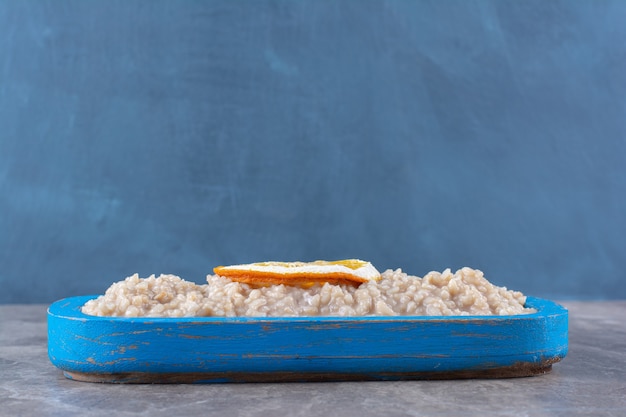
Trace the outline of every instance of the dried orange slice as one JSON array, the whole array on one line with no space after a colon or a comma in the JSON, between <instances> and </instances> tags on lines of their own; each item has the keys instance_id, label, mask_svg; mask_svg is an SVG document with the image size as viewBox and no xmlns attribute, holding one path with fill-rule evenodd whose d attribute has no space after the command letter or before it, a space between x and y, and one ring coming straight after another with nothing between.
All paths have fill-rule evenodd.
<instances>
[{"instance_id":1,"label":"dried orange slice","mask_svg":"<svg viewBox=\"0 0 626 417\"><path fill-rule=\"evenodd\" d=\"M337 285L342 284L357 286L368 281L380 279L380 274L370 262L354 259L347 260L303 262L266 262L226 266L219 266L213 269L215 274L226 277L234 281L260 286L277 285L311 286L317 284L329 283Z\"/></svg>"}]
</instances>

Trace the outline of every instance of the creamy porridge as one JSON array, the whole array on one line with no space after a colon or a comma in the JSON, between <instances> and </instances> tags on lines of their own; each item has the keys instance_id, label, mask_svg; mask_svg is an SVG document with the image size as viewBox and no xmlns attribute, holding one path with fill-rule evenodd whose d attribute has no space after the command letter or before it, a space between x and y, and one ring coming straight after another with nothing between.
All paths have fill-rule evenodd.
<instances>
[{"instance_id":1,"label":"creamy porridge","mask_svg":"<svg viewBox=\"0 0 626 417\"><path fill-rule=\"evenodd\" d=\"M380 280L372 280L357 286L345 285L319 284L308 287L277 285L255 287L245 283L235 282L223 276L211 275L207 277L207 284L201 285L186 281L174 275L151 276L147 278L141 278L136 274L112 285L104 295L89 301L81 308L84 314L99 316L145 317L250 316L254 317L275 316L395 316L510 315L533 313L532 309L524 308L526 298L522 293L493 285L483 275L481 271L465 267L453 273L448 269L442 272L430 272L422 278L406 274L399 269L382 272Z\"/></svg>"}]
</instances>

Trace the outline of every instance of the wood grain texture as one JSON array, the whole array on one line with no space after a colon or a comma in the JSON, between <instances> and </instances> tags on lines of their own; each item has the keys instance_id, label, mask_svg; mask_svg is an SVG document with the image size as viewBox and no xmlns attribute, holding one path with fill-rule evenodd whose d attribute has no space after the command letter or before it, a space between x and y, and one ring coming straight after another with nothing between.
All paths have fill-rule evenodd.
<instances>
[{"instance_id":1,"label":"wood grain texture","mask_svg":"<svg viewBox=\"0 0 626 417\"><path fill-rule=\"evenodd\" d=\"M527 305L536 309L538 313L517 316L389 317L218 318L127 318L93 317L82 314L79 309L91 296L63 299L51 305L48 311L48 351L50 360L71 379L104 382L213 382L420 379L527 376L548 372L552 364L566 356L568 345L568 314L566 309L550 301L529 297Z\"/></svg>"}]
</instances>

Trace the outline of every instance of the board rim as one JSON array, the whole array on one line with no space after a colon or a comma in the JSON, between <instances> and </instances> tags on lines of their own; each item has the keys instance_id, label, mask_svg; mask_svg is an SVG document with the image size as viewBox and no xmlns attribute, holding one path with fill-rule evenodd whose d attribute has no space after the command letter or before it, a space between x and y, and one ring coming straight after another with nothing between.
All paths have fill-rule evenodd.
<instances>
[{"instance_id":1,"label":"board rim","mask_svg":"<svg viewBox=\"0 0 626 417\"><path fill-rule=\"evenodd\" d=\"M308 317L184 317L180 318L126 317L104 317L85 315L81 310L83 303L97 296L78 296L59 300L48 307L48 355L51 361L69 379L88 382L123 383L311 382L324 381L395 380L423 380L526 377L550 373L553 364L563 359L568 351L568 311L556 302L528 296L526 306L537 310L529 314L486 316L373 316L349 317L324 316ZM184 356L164 355L148 345L170 346L172 337L178 337L174 344L183 351L195 353L196 360ZM358 340L359 354L352 356L324 350L328 343L341 343L335 347L345 352L353 340ZM461 351L450 345L460 341L468 345ZM132 345L118 338L126 335L133 340ZM276 352L274 342L284 343ZM408 340L410 344L397 347ZM255 343L250 344L251 333Z\"/></svg>"}]
</instances>

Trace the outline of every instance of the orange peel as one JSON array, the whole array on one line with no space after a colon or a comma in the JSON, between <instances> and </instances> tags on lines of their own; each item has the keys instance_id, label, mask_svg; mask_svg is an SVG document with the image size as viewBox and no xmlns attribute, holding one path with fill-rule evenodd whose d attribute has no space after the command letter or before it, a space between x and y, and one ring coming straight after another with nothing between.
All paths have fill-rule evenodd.
<instances>
[{"instance_id":1,"label":"orange peel","mask_svg":"<svg viewBox=\"0 0 626 417\"><path fill-rule=\"evenodd\" d=\"M266 262L225 266L219 266L213 269L215 274L239 282L259 286L280 285L280 284L306 287L318 284L330 283L336 285L350 285L357 286L368 281L379 280L381 275L371 263L356 259L345 259L347 260L329 261L299 262Z\"/></svg>"}]
</instances>

